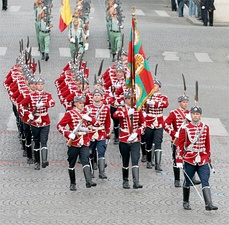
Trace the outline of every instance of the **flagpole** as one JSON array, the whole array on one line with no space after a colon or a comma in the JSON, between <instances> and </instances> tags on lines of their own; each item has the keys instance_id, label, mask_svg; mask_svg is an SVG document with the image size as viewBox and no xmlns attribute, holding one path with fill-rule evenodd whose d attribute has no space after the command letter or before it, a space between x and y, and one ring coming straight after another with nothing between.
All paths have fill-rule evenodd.
<instances>
[{"instance_id":1,"label":"flagpole","mask_svg":"<svg viewBox=\"0 0 229 225\"><path fill-rule=\"evenodd\" d=\"M133 50L132 61L131 78L131 108L135 107L134 106L134 96L135 80L135 48L134 50L135 43L135 26L136 20L135 16L136 8L135 6L132 6L132 23L134 22L132 29L132 46L133 44L132 48ZM133 131L133 115L131 115L131 134Z\"/></svg>"}]
</instances>

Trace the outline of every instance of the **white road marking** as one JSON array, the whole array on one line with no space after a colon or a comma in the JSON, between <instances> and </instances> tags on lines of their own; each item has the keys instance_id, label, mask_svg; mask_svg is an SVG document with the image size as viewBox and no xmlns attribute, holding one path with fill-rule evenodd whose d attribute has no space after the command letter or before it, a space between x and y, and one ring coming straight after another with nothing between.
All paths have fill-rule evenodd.
<instances>
[{"instance_id":1,"label":"white road marking","mask_svg":"<svg viewBox=\"0 0 229 225\"><path fill-rule=\"evenodd\" d=\"M4 56L6 54L7 48L8 47L0 47L0 55Z\"/></svg>"},{"instance_id":2,"label":"white road marking","mask_svg":"<svg viewBox=\"0 0 229 225\"><path fill-rule=\"evenodd\" d=\"M177 54L179 53L177 52L164 52L162 55L164 56L164 60L171 61L179 61L180 60Z\"/></svg>"},{"instance_id":3,"label":"white road marking","mask_svg":"<svg viewBox=\"0 0 229 225\"><path fill-rule=\"evenodd\" d=\"M170 17L167 13L166 11L159 10L155 10L155 11L159 16L164 17Z\"/></svg>"},{"instance_id":4,"label":"white road marking","mask_svg":"<svg viewBox=\"0 0 229 225\"><path fill-rule=\"evenodd\" d=\"M98 58L110 58L110 50L108 49L95 49L95 57Z\"/></svg>"},{"instance_id":5,"label":"white road marking","mask_svg":"<svg viewBox=\"0 0 229 225\"><path fill-rule=\"evenodd\" d=\"M194 51L194 54L196 58L199 62L213 62L210 58L208 54L209 53L195 53Z\"/></svg>"}]
</instances>

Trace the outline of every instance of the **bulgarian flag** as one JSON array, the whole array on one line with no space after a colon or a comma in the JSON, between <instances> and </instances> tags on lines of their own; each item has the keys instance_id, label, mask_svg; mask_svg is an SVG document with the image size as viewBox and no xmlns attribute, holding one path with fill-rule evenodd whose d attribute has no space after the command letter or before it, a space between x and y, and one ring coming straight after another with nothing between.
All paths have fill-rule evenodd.
<instances>
[{"instance_id":1,"label":"bulgarian flag","mask_svg":"<svg viewBox=\"0 0 229 225\"><path fill-rule=\"evenodd\" d=\"M61 12L60 16L59 25L59 29L62 33L66 28L71 22L72 20L72 17L70 5L70 0L62 0Z\"/></svg>"},{"instance_id":2,"label":"bulgarian flag","mask_svg":"<svg viewBox=\"0 0 229 225\"><path fill-rule=\"evenodd\" d=\"M135 88L136 100L136 107L138 111L140 110L146 101L148 97L152 95L154 91L154 84L153 77L150 71L149 65L145 55L144 52L142 45L142 40L141 42L139 31L138 32L133 16L132 19L132 26L130 34L130 38L128 52L128 66L130 73L126 75L126 86L129 88Z\"/></svg>"}]
</instances>

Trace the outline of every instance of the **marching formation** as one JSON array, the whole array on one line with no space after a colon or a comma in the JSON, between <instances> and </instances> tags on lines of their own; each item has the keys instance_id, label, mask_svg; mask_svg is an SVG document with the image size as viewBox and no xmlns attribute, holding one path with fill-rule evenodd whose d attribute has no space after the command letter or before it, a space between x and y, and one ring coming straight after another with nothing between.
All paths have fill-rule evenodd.
<instances>
[{"instance_id":1,"label":"marching formation","mask_svg":"<svg viewBox=\"0 0 229 225\"><path fill-rule=\"evenodd\" d=\"M168 132L171 137L171 142L174 177L174 187L181 187L180 180L180 169L184 172L185 180L183 186L183 207L187 210L191 209L189 202L190 187L202 183L206 210L218 210L212 203L209 182L210 171L209 164L211 160L209 129L207 125L201 122L202 109L198 105L198 82L196 82L196 91L195 104L189 112L188 107L189 98L186 94L186 83L183 75L184 94L178 97L179 108L171 111L168 117L164 120L163 110L169 106L168 97L161 93L162 84L157 75L157 64L153 79L154 85L153 90L139 109L136 104L137 98L137 92L135 86L131 88L125 83L130 74L130 56L123 49L123 37L120 31L122 19L120 1L109 0L105 1L107 12L106 18L109 43L113 57L113 64L103 72L103 59L93 79L93 89L90 90L89 68L83 58L89 34L89 19L90 1L81 0L76 2L76 9L73 15L72 22L69 26L68 38L70 42L71 59L63 69L60 75L54 82L60 103L65 108L65 114L55 127L66 139L68 169L71 191L77 191L75 165L79 159L82 166L87 188L98 186L92 179L96 176L94 171L98 170L98 178L105 180L110 176L105 171L107 166L106 159L106 151L109 151L109 142L113 135L113 144L119 148L122 162L122 187L130 190L129 175L131 170L134 189L141 189L139 170L139 161L142 154L141 162L146 162L146 169L150 171L154 168L157 173L161 173L163 131ZM13 107L23 151L23 156L27 157L27 164L34 164L34 169L39 170L48 166L48 139L50 127L49 108L55 107L55 103L50 93L44 90L45 82L42 76L40 60L37 64L32 57L28 37L25 49L23 45L23 40L20 41L20 54L4 81L4 86L8 93ZM42 24L40 15L45 14L50 18L52 1L37 1L33 4L37 17L35 23L38 33L37 40L43 59L48 60L49 53L48 44L44 44L46 34L50 35L50 25L46 32L40 29ZM196 171L201 181L197 181L194 176ZM34 75L38 66L38 76ZM51 20L45 18L46 22ZM142 57L146 60L143 53Z\"/></svg>"}]
</instances>

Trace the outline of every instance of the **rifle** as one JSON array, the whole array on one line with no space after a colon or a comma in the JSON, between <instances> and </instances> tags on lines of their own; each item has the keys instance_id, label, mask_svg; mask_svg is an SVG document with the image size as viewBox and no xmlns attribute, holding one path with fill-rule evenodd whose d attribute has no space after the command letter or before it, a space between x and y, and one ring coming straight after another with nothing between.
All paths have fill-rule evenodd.
<instances>
[{"instance_id":1,"label":"rifle","mask_svg":"<svg viewBox=\"0 0 229 225\"><path fill-rule=\"evenodd\" d=\"M37 106L36 105L32 113L33 117L36 113L37 111ZM30 118L28 121L29 126L30 125L31 125L32 120ZM38 103L40 103L42 99L43 96L41 96L41 97L38 101Z\"/></svg>"},{"instance_id":2,"label":"rifle","mask_svg":"<svg viewBox=\"0 0 229 225\"><path fill-rule=\"evenodd\" d=\"M78 124L74 129L72 132L72 133L76 135L78 131L82 124L83 120L84 119L81 119ZM73 139L70 138L67 143L67 146L71 147L72 145Z\"/></svg>"}]
</instances>

